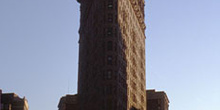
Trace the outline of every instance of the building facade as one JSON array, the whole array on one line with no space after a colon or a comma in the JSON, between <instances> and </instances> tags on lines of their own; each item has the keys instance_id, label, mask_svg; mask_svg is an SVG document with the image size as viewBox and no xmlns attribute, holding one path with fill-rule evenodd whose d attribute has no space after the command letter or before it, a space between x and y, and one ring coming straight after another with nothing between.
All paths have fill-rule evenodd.
<instances>
[{"instance_id":1,"label":"building facade","mask_svg":"<svg viewBox=\"0 0 220 110\"><path fill-rule=\"evenodd\" d=\"M147 97L148 95L147 100L147 110L168 110L169 108L169 100L165 92L164 91L160 91L158 92L154 90L147 90Z\"/></svg>"},{"instance_id":2,"label":"building facade","mask_svg":"<svg viewBox=\"0 0 220 110\"><path fill-rule=\"evenodd\" d=\"M145 73L145 34L144 11L144 7L145 5L144 0L77 0L81 4L80 8L81 14L79 34L80 34L79 47L79 60L78 83L78 92L79 110L146 110L146 94L145 90L146 86Z\"/></svg>"},{"instance_id":3,"label":"building facade","mask_svg":"<svg viewBox=\"0 0 220 110\"><path fill-rule=\"evenodd\" d=\"M57 110L78 110L78 107L77 94L75 95L67 95L61 98L59 103L58 106L59 109Z\"/></svg>"},{"instance_id":4,"label":"building facade","mask_svg":"<svg viewBox=\"0 0 220 110\"><path fill-rule=\"evenodd\" d=\"M29 109L27 101L25 98L21 98L17 95L14 93L3 93L1 96L1 110L27 110Z\"/></svg>"}]
</instances>

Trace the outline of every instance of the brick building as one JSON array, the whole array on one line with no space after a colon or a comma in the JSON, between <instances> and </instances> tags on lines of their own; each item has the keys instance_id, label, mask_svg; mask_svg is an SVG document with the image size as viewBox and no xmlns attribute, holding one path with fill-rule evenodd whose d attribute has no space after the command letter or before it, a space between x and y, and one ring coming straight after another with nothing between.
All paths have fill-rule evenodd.
<instances>
[{"instance_id":1,"label":"brick building","mask_svg":"<svg viewBox=\"0 0 220 110\"><path fill-rule=\"evenodd\" d=\"M169 108L169 100L165 92L163 91L148 90L146 91L147 93L147 110L168 110Z\"/></svg>"},{"instance_id":2,"label":"brick building","mask_svg":"<svg viewBox=\"0 0 220 110\"><path fill-rule=\"evenodd\" d=\"M145 33L144 12L145 0L77 0L80 4L80 8L81 14L79 34L80 34L79 45L79 57L78 80L78 95L68 95L61 98L58 106L59 110L168 110L169 102L165 92L157 92L154 90L145 90L146 86L145 71Z\"/></svg>"},{"instance_id":3,"label":"brick building","mask_svg":"<svg viewBox=\"0 0 220 110\"><path fill-rule=\"evenodd\" d=\"M1 110L27 110L29 109L27 101L25 98L20 98L17 94L13 93L2 93L1 96Z\"/></svg>"},{"instance_id":4,"label":"brick building","mask_svg":"<svg viewBox=\"0 0 220 110\"><path fill-rule=\"evenodd\" d=\"M79 45L79 60L78 83L78 94L79 110L136 110L146 110L146 94L145 87L146 89L145 68L145 33L144 12L145 0L77 0L80 4L81 20L79 32L80 36Z\"/></svg>"}]
</instances>

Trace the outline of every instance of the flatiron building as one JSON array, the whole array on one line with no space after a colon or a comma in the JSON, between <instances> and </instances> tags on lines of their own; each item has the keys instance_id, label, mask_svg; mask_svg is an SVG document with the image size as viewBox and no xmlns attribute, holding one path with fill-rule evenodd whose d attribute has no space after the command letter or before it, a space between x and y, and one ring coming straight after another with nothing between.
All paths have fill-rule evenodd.
<instances>
[{"instance_id":1,"label":"flatiron building","mask_svg":"<svg viewBox=\"0 0 220 110\"><path fill-rule=\"evenodd\" d=\"M81 13L79 35L80 33L79 46L79 60L78 83L78 98L79 110L146 110L146 94L145 63L145 33L144 12L145 0L77 0L80 4L80 9Z\"/></svg>"}]
</instances>

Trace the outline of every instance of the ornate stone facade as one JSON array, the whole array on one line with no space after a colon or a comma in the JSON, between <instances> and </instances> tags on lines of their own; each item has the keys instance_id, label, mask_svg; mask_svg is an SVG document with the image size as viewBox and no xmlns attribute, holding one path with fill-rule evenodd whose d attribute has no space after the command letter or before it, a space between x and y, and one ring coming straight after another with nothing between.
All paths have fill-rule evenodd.
<instances>
[{"instance_id":1,"label":"ornate stone facade","mask_svg":"<svg viewBox=\"0 0 220 110\"><path fill-rule=\"evenodd\" d=\"M144 0L77 0L82 5L80 6L81 12L81 25L79 31L80 36L79 45L79 62L78 85L78 98L80 110L131 110L135 109L140 110L146 110L146 94L145 90L146 86L145 73L145 34L144 11Z\"/></svg>"}]
</instances>

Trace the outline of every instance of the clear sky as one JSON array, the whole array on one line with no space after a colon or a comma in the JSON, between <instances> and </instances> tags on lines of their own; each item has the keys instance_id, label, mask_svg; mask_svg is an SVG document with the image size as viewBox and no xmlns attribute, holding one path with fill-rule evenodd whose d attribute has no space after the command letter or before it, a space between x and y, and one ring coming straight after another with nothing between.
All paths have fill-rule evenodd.
<instances>
[{"instance_id":1,"label":"clear sky","mask_svg":"<svg viewBox=\"0 0 220 110\"><path fill-rule=\"evenodd\" d=\"M78 36L79 20L79 4L73 0L0 0L0 88L5 92L15 92L21 97L25 96L29 102L30 110L56 110L60 97L68 93L73 94L77 92L78 44L79 34ZM220 110L220 29L220 0L146 0L146 23L147 27L146 34L146 54L147 64L146 68L147 78L147 89L154 89L166 91L170 101L170 110Z\"/></svg>"}]
</instances>

